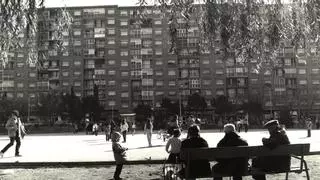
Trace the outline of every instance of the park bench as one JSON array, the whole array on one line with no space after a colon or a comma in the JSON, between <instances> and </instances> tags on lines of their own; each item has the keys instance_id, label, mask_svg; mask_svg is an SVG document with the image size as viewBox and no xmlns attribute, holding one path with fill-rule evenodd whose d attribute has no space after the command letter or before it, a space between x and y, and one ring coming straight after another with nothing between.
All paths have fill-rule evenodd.
<instances>
[{"instance_id":1,"label":"park bench","mask_svg":"<svg viewBox=\"0 0 320 180\"><path fill-rule=\"evenodd\" d=\"M291 144L289 145L282 145L276 148L271 150L265 147L261 146L248 146L230 147L208 148L193 148L183 149L181 152L180 157L183 162L183 164L185 171L185 175L184 179L189 177L188 163L189 165L192 160L196 160L205 159L211 161L213 161L218 158L235 158L246 157L250 159L259 156L276 156L289 155L293 158L297 159L300 165L296 166L291 165L290 170L286 171L268 172L263 172L260 170L252 168L249 168L247 173L242 176L256 175L261 174L267 174L286 173L286 180L288 179L288 174L291 172L300 173L305 172L307 180L310 180L307 164L304 158L305 155L308 155L310 148L310 144ZM231 175L213 174L209 177L228 177Z\"/></svg>"}]
</instances>

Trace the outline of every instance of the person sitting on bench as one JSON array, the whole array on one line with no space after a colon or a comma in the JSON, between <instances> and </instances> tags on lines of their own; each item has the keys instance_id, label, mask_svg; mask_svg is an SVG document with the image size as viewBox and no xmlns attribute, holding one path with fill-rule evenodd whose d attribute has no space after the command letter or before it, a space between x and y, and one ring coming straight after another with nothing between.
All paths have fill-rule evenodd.
<instances>
[{"instance_id":1,"label":"person sitting on bench","mask_svg":"<svg viewBox=\"0 0 320 180\"><path fill-rule=\"evenodd\" d=\"M188 130L188 138L182 141L181 146L181 150L185 148L208 148L208 144L206 140L201 137L200 136L200 130L199 126L195 125L192 125ZM211 170L209 161L206 159L201 159L199 160L192 160L189 165L189 167L185 167L189 170L187 180L191 180L196 178L199 177L206 177L211 175ZM185 176L184 171L185 171L183 168L181 172L180 170L180 176Z\"/></svg>"},{"instance_id":2,"label":"person sitting on bench","mask_svg":"<svg viewBox=\"0 0 320 180\"><path fill-rule=\"evenodd\" d=\"M213 173L214 176L216 174L214 173L225 175L231 175L233 176L233 180L242 180L242 175L246 173L248 169L248 158L232 158L228 159L215 159L218 163L214 165L212 169ZM217 145L217 147L221 147L240 146L248 146L248 142L243 139L236 133L236 129L234 124L225 124L224 127L225 136L221 139ZM214 177L214 180L222 180L222 177Z\"/></svg>"},{"instance_id":3,"label":"person sitting on bench","mask_svg":"<svg viewBox=\"0 0 320 180\"><path fill-rule=\"evenodd\" d=\"M262 157L257 157L252 160L252 167L255 168L261 169L262 171L269 172L278 172L290 170L291 158L290 156L260 156ZM274 149L280 145L286 145L290 144L290 142L286 133L284 129L279 126L279 124L278 120L272 120L267 122L264 126L268 129L270 136L269 138L262 138L263 147L264 146L270 149ZM253 175L252 177L256 180L266 180L265 174L261 175Z\"/></svg>"}]
</instances>

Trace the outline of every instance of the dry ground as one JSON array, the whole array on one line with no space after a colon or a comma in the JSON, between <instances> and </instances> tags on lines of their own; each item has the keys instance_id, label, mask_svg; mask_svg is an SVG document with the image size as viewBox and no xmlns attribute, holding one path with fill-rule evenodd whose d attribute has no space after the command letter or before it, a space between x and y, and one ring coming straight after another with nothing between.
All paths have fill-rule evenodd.
<instances>
[{"instance_id":1,"label":"dry ground","mask_svg":"<svg viewBox=\"0 0 320 180\"><path fill-rule=\"evenodd\" d=\"M19 169L9 170L10 174L0 176L0 180L90 180L105 180L112 179L113 174L115 167L113 166L107 166L109 167L91 168L49 168L27 169ZM144 180L161 179L163 165L125 165L123 169L122 176L123 179L134 180ZM310 156L306 157L309 168L310 168L311 180L320 180L320 156ZM285 179L285 174L278 174L276 175L271 175L267 176L267 180L280 180ZM289 175L289 179L298 180L306 179L305 174L296 174L292 173ZM245 177L244 180L253 179L250 177Z\"/></svg>"}]
</instances>

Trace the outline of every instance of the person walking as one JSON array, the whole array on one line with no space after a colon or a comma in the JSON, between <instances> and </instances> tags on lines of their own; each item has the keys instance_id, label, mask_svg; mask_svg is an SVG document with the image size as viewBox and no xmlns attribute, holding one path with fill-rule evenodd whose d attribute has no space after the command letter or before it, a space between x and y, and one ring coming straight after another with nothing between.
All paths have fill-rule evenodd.
<instances>
[{"instance_id":1,"label":"person walking","mask_svg":"<svg viewBox=\"0 0 320 180\"><path fill-rule=\"evenodd\" d=\"M152 145L152 141L151 143L152 138L153 124L151 119L150 116L147 120L147 121L144 126L144 134L148 135L147 136L148 144L150 148Z\"/></svg>"},{"instance_id":2,"label":"person walking","mask_svg":"<svg viewBox=\"0 0 320 180\"><path fill-rule=\"evenodd\" d=\"M16 141L15 155L16 157L20 157L21 155L19 151L20 150L21 142L21 138L23 138L25 134L26 134L19 117L19 111L15 110L13 110L5 126L8 131L8 135L10 139L10 141L0 152L0 157L2 158L4 154L10 147L14 145L14 141Z\"/></svg>"},{"instance_id":3,"label":"person walking","mask_svg":"<svg viewBox=\"0 0 320 180\"><path fill-rule=\"evenodd\" d=\"M108 123L105 128L106 141L109 141L111 137L111 125L112 124Z\"/></svg>"},{"instance_id":4,"label":"person walking","mask_svg":"<svg viewBox=\"0 0 320 180\"><path fill-rule=\"evenodd\" d=\"M112 144L112 148L114 156L114 157L116 164L116 169L114 173L114 180L121 180L120 175L124 164L126 160L126 152L128 149L129 148L122 147L120 143L119 143L121 136L121 134L120 133L115 131L116 132L113 132L111 136Z\"/></svg>"},{"instance_id":5,"label":"person walking","mask_svg":"<svg viewBox=\"0 0 320 180\"><path fill-rule=\"evenodd\" d=\"M95 122L92 127L92 131L95 136L97 136L98 135L99 127L98 123Z\"/></svg>"},{"instance_id":6,"label":"person walking","mask_svg":"<svg viewBox=\"0 0 320 180\"><path fill-rule=\"evenodd\" d=\"M213 174L216 173L220 174L233 176L233 180L242 180L242 175L246 173L248 169L248 158L229 158L227 159L217 159L218 163L213 166L212 168ZM217 147L222 147L241 146L248 146L248 143L243 139L236 133L236 129L234 124L225 124L224 127L225 136L221 139L217 145ZM214 180L222 180L222 177L214 177Z\"/></svg>"},{"instance_id":7,"label":"person walking","mask_svg":"<svg viewBox=\"0 0 320 180\"><path fill-rule=\"evenodd\" d=\"M120 130L122 134L123 138L123 143L126 143L126 137L128 130L129 127L127 122L126 119L123 119L121 122L120 126Z\"/></svg>"}]
</instances>

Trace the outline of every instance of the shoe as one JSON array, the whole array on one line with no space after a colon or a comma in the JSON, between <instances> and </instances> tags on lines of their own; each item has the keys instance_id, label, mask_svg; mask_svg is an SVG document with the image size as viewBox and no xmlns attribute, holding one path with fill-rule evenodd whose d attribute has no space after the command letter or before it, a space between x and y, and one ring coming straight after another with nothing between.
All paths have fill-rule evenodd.
<instances>
[{"instance_id":1,"label":"shoe","mask_svg":"<svg viewBox=\"0 0 320 180\"><path fill-rule=\"evenodd\" d=\"M22 155L18 154L16 154L15 157L22 157Z\"/></svg>"},{"instance_id":2,"label":"shoe","mask_svg":"<svg viewBox=\"0 0 320 180\"><path fill-rule=\"evenodd\" d=\"M122 180L122 178L118 177L120 178L115 178L114 176L114 180Z\"/></svg>"},{"instance_id":3,"label":"shoe","mask_svg":"<svg viewBox=\"0 0 320 180\"><path fill-rule=\"evenodd\" d=\"M3 158L4 153L2 152L0 152L0 157Z\"/></svg>"}]
</instances>

